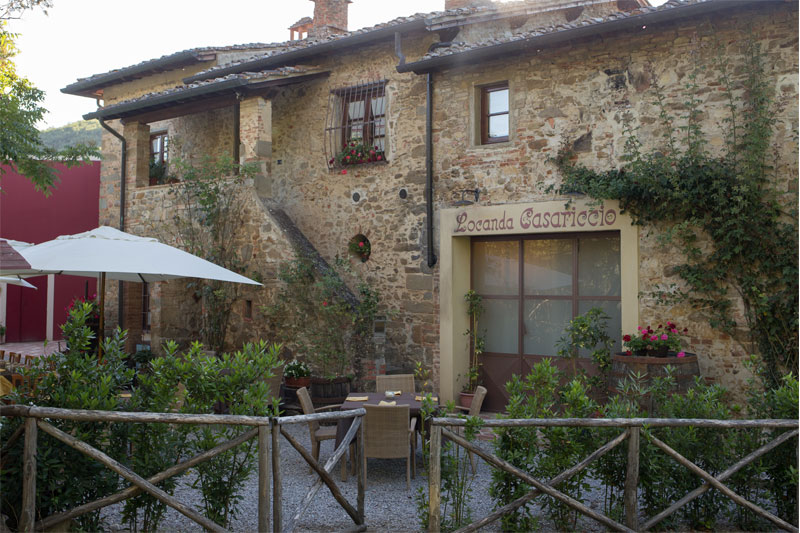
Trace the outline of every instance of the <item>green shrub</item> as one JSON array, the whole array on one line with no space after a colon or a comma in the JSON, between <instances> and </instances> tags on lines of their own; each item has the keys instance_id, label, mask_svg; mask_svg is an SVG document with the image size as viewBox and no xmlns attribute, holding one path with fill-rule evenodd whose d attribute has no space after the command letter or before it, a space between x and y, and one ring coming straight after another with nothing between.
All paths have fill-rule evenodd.
<instances>
[{"instance_id":1,"label":"green shrub","mask_svg":"<svg viewBox=\"0 0 800 533\"><path fill-rule=\"evenodd\" d=\"M91 304L81 303L71 308L68 321L62 328L67 344L67 351L40 358L31 369L22 371L27 383L13 392L9 399L18 404L56 407L72 409L119 410L121 403L119 391L129 384L134 373L125 367L124 336L118 329L105 343L102 363L90 347L95 336L85 322L92 312ZM118 487L118 476L101 464L40 430L38 436L36 515L37 520L113 493ZM116 458L123 457L124 442L118 430L118 424L51 419L47 421L63 431ZM3 457L5 466L0 474L2 488L2 513L9 517L8 525L15 529L21 513L22 443L22 438ZM100 529L100 512L96 511L74 519L81 530L95 531ZM20 417L5 420L0 431L0 441L5 442L23 421ZM56 369L55 373L50 370L51 363Z\"/></svg>"},{"instance_id":2,"label":"green shrub","mask_svg":"<svg viewBox=\"0 0 800 533\"><path fill-rule=\"evenodd\" d=\"M497 456L540 480L549 480L582 459L592 444L591 432L584 428L549 427L545 428L526 427L500 428L494 445ZM510 397L503 418L520 418L589 417L596 411L597 405L588 395L588 387L583 377L575 376L564 388L559 387L559 370L547 359L533 365L531 372L523 378L515 375L506 387ZM500 470L494 470L490 493L499 508L529 492L533 488L515 476ZM507 531L529 531L540 527L539 518L535 515L533 507L530 503L503 517L502 522L503 529ZM555 500L548 498L543 501L543 510L559 529L573 529L577 515L570 508ZM560 484L558 489L578 500L587 488L586 480L587 472L583 471Z\"/></svg>"},{"instance_id":3,"label":"green shrub","mask_svg":"<svg viewBox=\"0 0 800 533\"><path fill-rule=\"evenodd\" d=\"M278 413L265 381L279 364L280 345L270 345L263 341L246 345L241 351L218 358L205 356L198 342L185 353L179 354L176 343L167 342L165 357L153 358L134 386L132 369L127 368L123 333L118 331L104 342L104 357L100 362L92 349L93 332L85 323L92 311L91 304L80 303L74 306L63 329L68 350L40 359L33 368L24 372L28 384L19 388L9 398L16 403L72 409L116 410L159 412L208 413L223 410L231 414L262 416ZM229 426L101 423L51 419L51 424L111 456L143 477L149 477L189 457L203 452L248 430L247 426ZM106 467L40 431L37 452L37 520L117 492L120 486L120 478ZM200 487L206 516L225 526L237 515L241 487L253 471L255 446L253 440L198 466L195 486ZM4 456L5 467L0 473L2 513L9 517L8 526L16 529L21 511L22 438ZM164 504L144 493L125 501L122 517L132 531L156 531L166 509ZM74 523L80 530L101 531L100 511L79 516ZM0 438L4 443L23 421L19 418L11 418L0 427ZM168 493L174 492L177 481L172 477L158 485ZM133 392L127 402L119 393L131 387Z\"/></svg>"},{"instance_id":4,"label":"green shrub","mask_svg":"<svg viewBox=\"0 0 800 533\"><path fill-rule=\"evenodd\" d=\"M471 472L471 465L467 450L443 437L440 461L440 531L444 532L457 530L471 523L471 497L474 478ZM474 440L483 422L479 417L468 417L462 414L451 414L456 410L452 401L442 411L432 399L432 395L429 393L424 395L422 402L421 415L423 422L421 431L424 471L423 476L427 478L429 474L427 467L430 463L430 446L426 429L427 421L434 416L449 416L465 419L466 423L462 435L468 442ZM421 529L427 531L430 505L429 497L424 488L420 487L415 498Z\"/></svg>"},{"instance_id":5,"label":"green shrub","mask_svg":"<svg viewBox=\"0 0 800 533\"><path fill-rule=\"evenodd\" d=\"M507 418L589 417L597 410L604 418L633 418L638 417L730 419L739 411L725 401L726 389L697 380L686 394L674 394L675 380L669 366L664 377L658 377L645 384L645 376L633 374L619 384L620 393L608 399L605 405L597 406L588 395L585 380L576 379L561 385L558 372L548 360L536 364L525 378L514 376L508 384ZM640 445L639 505L648 516L653 516L701 485L703 481L651 443L654 435L711 475L717 476L741 458L778 436L782 430L724 430L689 427L643 428ZM599 447L620 434L621 428L546 428L517 427L500 429L495 444L496 455L540 480L547 481L577 463ZM797 524L797 438L783 444L725 482L739 494L767 508L775 506L780 517ZM624 517L623 495L627 468L627 446L623 443L592 463L590 468L559 485L558 489L578 500L585 492L589 476L599 482L604 492L604 513L620 522ZM716 528L719 520L729 516L741 528L757 530L773 527L712 489L658 524L658 528L690 527L704 530ZM798 407L798 386L796 377L788 375L780 388L767 389L756 379L752 384L748 406L748 417L795 419ZM528 493L532 488L517 478L501 471L494 471L490 492L498 508ZM539 499L542 511L558 530L575 530L576 513L551 498L542 495ZM502 518L503 531L529 531L544 527L532 503ZM644 396L652 396L653 412L644 411Z\"/></svg>"}]
</instances>

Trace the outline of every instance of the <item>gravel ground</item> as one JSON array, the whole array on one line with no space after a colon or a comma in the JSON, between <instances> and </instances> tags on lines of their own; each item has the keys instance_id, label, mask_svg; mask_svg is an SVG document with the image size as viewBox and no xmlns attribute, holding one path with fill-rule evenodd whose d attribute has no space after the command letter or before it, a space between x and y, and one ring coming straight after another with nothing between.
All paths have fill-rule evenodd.
<instances>
[{"instance_id":1,"label":"gravel ground","mask_svg":"<svg viewBox=\"0 0 800 533\"><path fill-rule=\"evenodd\" d=\"M420 526L415 500L418 489L426 487L426 481L422 474L422 455L418 448L416 457L418 474L411 482L411 490L406 489L405 464L404 460L367 459L366 523L369 531L391 532L420 531ZM306 463L287 441L281 437L281 466L283 478L283 509L284 525L296 510L300 502L317 478L316 474L311 474ZM352 528L354 523L334 499L327 488L323 486L299 523L299 529L303 531L340 531ZM257 472L254 472L241 491L242 498L238 517L231 522L231 530L246 532L256 531L258 514L257 495ZM488 494L492 469L478 458L477 474L473 478L470 508L474 520L492 512L494 504ZM200 532L203 528L170 507L159 529L166 532ZM195 474L189 473L181 478L174 495L181 501L202 512L202 503L199 490L190 488ZM107 508L102 512L108 530L115 532L127 531L126 525L121 522L122 503ZM346 499L355 507L357 495L356 477L351 475L345 483L340 480L338 464L333 471L334 477ZM287 431L310 451L308 428L304 423L287 426ZM602 504L602 493L598 490L586 495L590 506L596 509ZM599 531L603 529L591 520L581 520L577 528L583 531ZM322 443L321 459L324 463L333 450L332 440ZM491 452L491 442L475 441L483 449ZM484 531L499 531L496 523Z\"/></svg>"},{"instance_id":2,"label":"gravel ground","mask_svg":"<svg viewBox=\"0 0 800 533\"><path fill-rule=\"evenodd\" d=\"M421 531L415 499L418 489L426 487L426 481L422 475L422 455L418 448L416 457L418 474L411 482L411 490L406 489L405 474L405 462L401 460L367 459L367 488L365 504L367 531L378 532ZM312 475L306 463L285 439L281 437L281 465L283 480L283 516L285 525L317 478L316 474ZM355 525L324 485L298 524L299 531L341 531L350 529ZM253 532L257 530L258 507L257 502L257 472L253 473L242 489L238 516L232 521L230 529L237 532ZM472 519L477 520L493 511L494 503L488 494L492 468L477 458L477 473L473 478L470 507ZM169 507L159 531L170 532L202 532L202 527ZM180 478L175 494L180 501L202 512L202 502L199 490L190 488L195 475L190 473ZM123 532L128 530L121 520L122 503L104 509L103 514L107 531ZM355 476L350 476L346 482L341 482L339 465L333 469L334 477L345 498L355 507L357 495L357 484ZM591 508L602 512L603 491L597 484L589 482L593 486L581 500ZM304 424L294 424L285 429L310 451L308 427ZM607 529L589 518L580 517L574 530L597 532ZM333 451L332 440L322 443L321 458L324 463ZM554 526L541 515L541 531L554 531ZM491 452L491 441L477 440L477 446ZM481 531L500 531L498 521ZM718 531L735 529L718 523Z\"/></svg>"},{"instance_id":3,"label":"gravel ground","mask_svg":"<svg viewBox=\"0 0 800 533\"><path fill-rule=\"evenodd\" d=\"M401 460L367 459L366 522L370 531L416 531L420 529L414 498L419 488L426 487L426 481L422 475L422 454L417 449L417 477L411 480L411 490L406 490L405 462ZM300 502L318 477L311 474L306 463L287 441L281 437L281 469L283 477L283 511L284 525L296 510ZM334 499L327 487L322 487L299 523L299 529L305 531L339 531L351 528L355 524ZM241 491L242 498L239 515L231 524L232 531L256 531L258 514L257 495L257 472L254 472ZM474 479L472 513L476 518L491 512L492 503L487 493L491 477L490 468L479 460L478 471ZM201 527L170 507L160 527L162 531L177 532L202 531ZM190 488L195 475L190 473L180 479L175 495L179 500L201 511L202 502L199 490ZM334 477L344 496L355 508L357 495L357 484L355 476L349 476L345 483L339 477L340 469L338 465L333 470ZM121 520L122 503L104 509L103 515L108 531L127 531ZM310 442L307 424L293 424L286 430L310 451ZM332 441L322 442L321 459L324 463L333 450ZM491 443L479 442L480 446L490 449Z\"/></svg>"}]
</instances>

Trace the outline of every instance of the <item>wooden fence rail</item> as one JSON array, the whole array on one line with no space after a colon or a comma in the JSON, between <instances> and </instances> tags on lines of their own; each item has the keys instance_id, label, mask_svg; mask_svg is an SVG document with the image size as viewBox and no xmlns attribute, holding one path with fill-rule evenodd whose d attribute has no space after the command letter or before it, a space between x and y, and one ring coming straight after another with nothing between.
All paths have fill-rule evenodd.
<instances>
[{"instance_id":1,"label":"wooden fence rail","mask_svg":"<svg viewBox=\"0 0 800 533\"><path fill-rule=\"evenodd\" d=\"M363 454L363 409L284 417L265 417L234 415L155 413L79 410L17 405L0 406L0 416L24 418L24 423L3 446L3 455L24 434L22 504L19 531L26 532L41 531L78 516L119 502L145 492L180 512L209 531L222 532L226 530L185 504L158 488L156 484L255 438L258 438L258 531L270 531L270 479L273 487L272 508L272 531L293 531L305 511L322 485L326 485L337 502L354 521L356 531L362 531L366 528L364 516L365 482L361 458ZM155 475L145 479L101 451L53 426L45 418L93 422L134 423L207 424L250 426L251 430ZM120 492L54 515L36 522L36 450L39 429L99 462L133 484ZM309 491L286 529L282 528L282 485L279 440L281 434L300 454L320 478ZM290 424L306 424L312 422L332 422L350 418L354 419L345 438L323 467L283 428ZM361 444L357 448L357 457L353 458L357 467L358 491L356 508L346 501L330 473L344 454L357 431Z\"/></svg>"},{"instance_id":2,"label":"wooden fence rail","mask_svg":"<svg viewBox=\"0 0 800 533\"><path fill-rule=\"evenodd\" d=\"M798 533L798 528L732 491L722 483L741 469L786 441L798 437L798 420L730 420L642 418L620 419L495 419L482 422L486 427L609 427L623 429L622 433L593 452L579 463L548 481L541 481L501 459L484 451L447 428L466 426L466 418L432 418L430 446L429 483L429 532L439 532L441 522L441 465L442 439L445 438L479 456L492 466L509 473L534 487L532 491L483 518L462 528L458 532L471 532L487 525L544 494L558 500L579 512L614 530L628 532L648 530L679 509L712 488L716 489L737 504L768 520L783 530ZM739 429L748 428L789 430L740 460L716 477L703 470L654 436L650 436L651 441L668 456L704 480L703 484L640 526L638 517L637 496L639 472L640 436L642 427L684 427L689 426L722 429ZM625 516L625 525L587 507L555 488L560 484L624 441L628 439L627 466L623 497Z\"/></svg>"}]
</instances>

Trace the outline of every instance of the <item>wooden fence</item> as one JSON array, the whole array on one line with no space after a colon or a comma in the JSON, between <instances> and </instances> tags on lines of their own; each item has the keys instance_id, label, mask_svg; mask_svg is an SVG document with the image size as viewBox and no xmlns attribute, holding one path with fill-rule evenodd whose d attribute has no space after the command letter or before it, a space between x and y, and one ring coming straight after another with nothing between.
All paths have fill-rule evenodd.
<instances>
[{"instance_id":1,"label":"wooden fence","mask_svg":"<svg viewBox=\"0 0 800 533\"><path fill-rule=\"evenodd\" d=\"M552 497L613 530L627 532L648 530L679 509L712 488L719 491L738 505L745 507L784 530L797 533L798 528L735 493L722 483L739 470L783 443L798 436L798 420L733 420L644 418L614 419L501 419L484 421L485 427L613 427L623 429L622 433L590 454L582 461L548 481L538 480L507 462L482 450L445 426L466 426L466 420L462 418L433 418L431 429L429 476L429 532L439 532L441 520L441 461L442 439L446 438L482 458L491 465L515 476L535 488L531 492L487 516L462 528L458 532L470 532L486 526L543 494ZM703 470L656 437L651 435L650 441L670 457L705 481L702 485L642 524L639 523L637 497L639 470L639 445L642 426L655 427L682 427L689 426L722 429L758 428L763 429L788 429L775 439L749 454L715 477ZM557 486L627 439L628 440L626 477L623 498L626 524L621 524L607 516L595 511L556 489Z\"/></svg>"},{"instance_id":2,"label":"wooden fence","mask_svg":"<svg viewBox=\"0 0 800 533\"><path fill-rule=\"evenodd\" d=\"M270 478L272 482L272 530L276 532L293 530L323 483L356 524L353 530L362 531L366 528L364 518L365 474L363 468L363 408L345 411L284 417L265 417L230 415L123 412L80 410L14 405L0 406L0 416L24 418L24 424L10 436L0 455L4 454L24 434L22 505L19 531L28 532L45 530L74 517L120 502L144 492L149 494L188 517L209 531L222 532L226 530L190 507L158 488L156 484L255 438L258 438L258 531L270 531ZM53 426L46 419L64 419L89 422L135 423L210 424L252 426L252 430L145 479L103 452ZM129 487L117 493L37 521L35 521L37 433L39 429L101 463L131 483ZM283 435L319 476L296 512L284 527L282 513L282 485L279 435ZM323 467L284 428L289 424L306 424L310 422L335 421L347 418L355 418L342 442ZM355 509L344 497L330 474L347 449L355 434L359 434L356 458L358 493Z\"/></svg>"}]
</instances>

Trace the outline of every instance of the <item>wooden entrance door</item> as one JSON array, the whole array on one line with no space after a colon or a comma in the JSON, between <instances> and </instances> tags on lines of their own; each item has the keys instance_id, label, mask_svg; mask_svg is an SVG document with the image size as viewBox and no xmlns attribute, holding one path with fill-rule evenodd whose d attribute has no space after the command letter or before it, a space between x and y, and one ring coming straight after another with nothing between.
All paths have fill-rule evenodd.
<instances>
[{"instance_id":1,"label":"wooden entrance door","mask_svg":"<svg viewBox=\"0 0 800 533\"><path fill-rule=\"evenodd\" d=\"M484 404L488 410L503 411L508 399L504 386L514 374L525 376L536 362L549 357L564 372L571 372L571 365L557 356L557 343L569 321L593 307L600 307L610 316L608 333L617 340L621 336L620 285L620 249L618 232L596 232L583 234L563 234L510 237L482 237L473 239L471 254L471 287L481 296L484 310L478 325L478 334L485 337L486 352L481 357L481 378L488 391ZM577 365L591 374L598 372L588 358L580 358Z\"/></svg>"}]
</instances>

